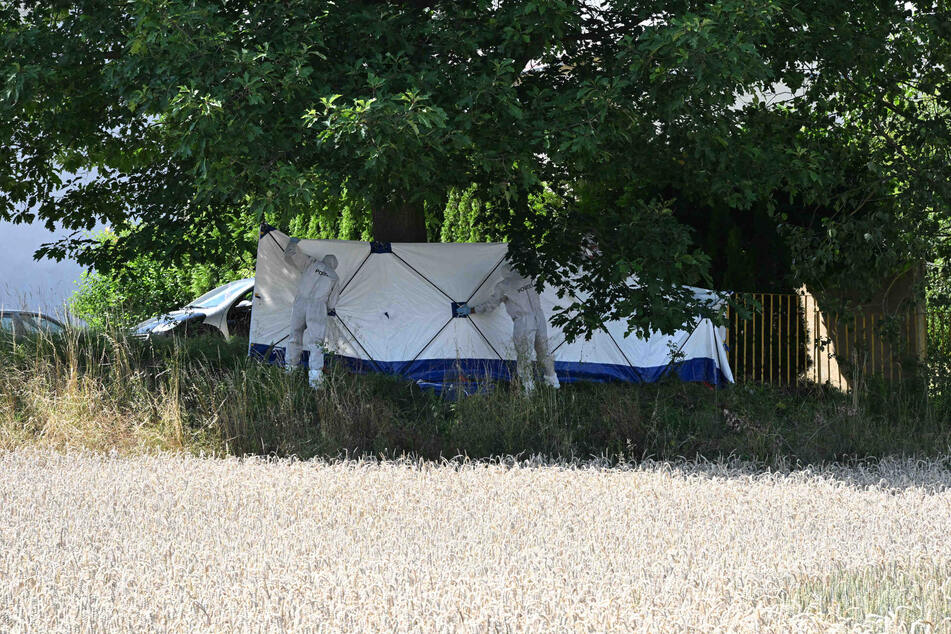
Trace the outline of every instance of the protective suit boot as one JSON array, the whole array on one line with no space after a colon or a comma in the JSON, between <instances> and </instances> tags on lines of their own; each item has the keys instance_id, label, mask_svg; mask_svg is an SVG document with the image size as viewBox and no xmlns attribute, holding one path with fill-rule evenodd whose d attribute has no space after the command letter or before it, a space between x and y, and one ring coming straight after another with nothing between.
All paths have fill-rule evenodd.
<instances>
[{"instance_id":1,"label":"protective suit boot","mask_svg":"<svg viewBox=\"0 0 951 634\"><path fill-rule=\"evenodd\" d=\"M534 392L535 388L535 384L533 379L522 380L522 386L524 391L526 395Z\"/></svg>"},{"instance_id":2,"label":"protective suit boot","mask_svg":"<svg viewBox=\"0 0 951 634\"><path fill-rule=\"evenodd\" d=\"M560 389L560 381L556 375L545 375L543 379L544 384L548 386L553 389Z\"/></svg>"},{"instance_id":3,"label":"protective suit boot","mask_svg":"<svg viewBox=\"0 0 951 634\"><path fill-rule=\"evenodd\" d=\"M320 370L308 370L309 384L315 389L319 389L323 382L323 372Z\"/></svg>"}]
</instances>

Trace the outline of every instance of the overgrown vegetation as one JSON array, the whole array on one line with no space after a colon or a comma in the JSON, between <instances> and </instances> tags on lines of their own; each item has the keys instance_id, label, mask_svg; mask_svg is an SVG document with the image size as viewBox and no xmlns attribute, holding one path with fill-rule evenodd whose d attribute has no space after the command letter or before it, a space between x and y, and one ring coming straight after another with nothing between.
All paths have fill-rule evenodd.
<instances>
[{"instance_id":1,"label":"overgrown vegetation","mask_svg":"<svg viewBox=\"0 0 951 634\"><path fill-rule=\"evenodd\" d=\"M114 263L111 267L83 273L78 289L69 300L69 312L94 328L101 329L129 327L147 318L183 307L191 300L222 284L254 275L254 261L248 253L237 253L227 266L213 265L191 258L178 265L169 265L147 252L135 256L131 260ZM119 237L107 230L95 236L96 241L103 244L113 242Z\"/></svg>"},{"instance_id":2,"label":"overgrown vegetation","mask_svg":"<svg viewBox=\"0 0 951 634\"><path fill-rule=\"evenodd\" d=\"M711 314L683 284L747 291L787 290L807 285L814 293L848 291L862 304L900 271L948 259L948 149L951 145L951 41L947 3L858 0L779 0L672 3L649 0L606 2L395 0L338 3L165 0L158 2L68 3L0 0L0 218L60 224L69 236L39 249L39 255L72 256L101 270L148 253L169 265L197 261L228 269L236 256L252 256L259 220L279 226L302 225L312 235L418 242L445 236L457 240L504 235L525 274L584 299L551 316L570 334L585 334L605 319L627 320L634 329L671 331L697 315ZM119 239L107 244L76 237L99 222L112 226ZM631 275L652 283L632 287Z\"/></svg>"},{"instance_id":3,"label":"overgrown vegetation","mask_svg":"<svg viewBox=\"0 0 951 634\"><path fill-rule=\"evenodd\" d=\"M40 444L58 447L76 446L132 452L160 447L217 453L334 456L342 454L415 455L425 458L540 454L564 458L604 457L618 459L734 456L768 462L845 460L888 455L937 455L951 448L948 405L909 385L870 385L856 407L854 398L819 386L782 389L742 384L715 391L706 385L671 382L656 385L576 384L524 398L515 386L491 383L485 393L452 400L395 377L354 375L338 367L332 370L322 391L311 391L303 373L292 374L247 358L247 340L163 339L142 342L119 333L72 329L63 338L3 339L0 348L0 447Z\"/></svg>"},{"instance_id":4,"label":"overgrown vegetation","mask_svg":"<svg viewBox=\"0 0 951 634\"><path fill-rule=\"evenodd\" d=\"M853 627L864 626L883 631L919 631L946 631L948 616L951 612L951 564L945 561L928 559L906 562L891 562L854 569L838 567L820 576L811 576L797 579L789 591L790 604L794 611L817 614L824 618ZM938 624L940 629L925 629L924 624Z\"/></svg>"}]
</instances>

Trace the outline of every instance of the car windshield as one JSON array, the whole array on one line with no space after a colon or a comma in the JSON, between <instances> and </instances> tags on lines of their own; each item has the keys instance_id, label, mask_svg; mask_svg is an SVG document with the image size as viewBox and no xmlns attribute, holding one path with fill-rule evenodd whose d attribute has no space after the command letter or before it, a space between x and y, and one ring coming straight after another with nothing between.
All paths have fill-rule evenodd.
<instances>
[{"instance_id":1,"label":"car windshield","mask_svg":"<svg viewBox=\"0 0 951 634\"><path fill-rule=\"evenodd\" d=\"M41 315L36 314L17 312L19 313L6 313L0 314L0 330L11 332L18 334L35 334L40 332L44 332L54 334L60 334L64 331L62 325Z\"/></svg>"},{"instance_id":2,"label":"car windshield","mask_svg":"<svg viewBox=\"0 0 951 634\"><path fill-rule=\"evenodd\" d=\"M243 280L239 280L214 289L196 299L189 304L186 308L213 308L227 301L234 292L238 286L243 286L246 282Z\"/></svg>"},{"instance_id":3,"label":"car windshield","mask_svg":"<svg viewBox=\"0 0 951 634\"><path fill-rule=\"evenodd\" d=\"M47 318L40 315L24 314L20 314L20 320L26 332L32 333L45 332L53 334L59 334L63 332L62 326L55 322Z\"/></svg>"}]
</instances>

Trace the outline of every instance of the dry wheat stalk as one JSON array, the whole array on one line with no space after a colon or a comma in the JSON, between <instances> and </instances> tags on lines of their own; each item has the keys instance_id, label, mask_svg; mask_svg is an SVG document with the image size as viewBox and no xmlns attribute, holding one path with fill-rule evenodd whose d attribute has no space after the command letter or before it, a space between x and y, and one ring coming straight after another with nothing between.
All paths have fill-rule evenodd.
<instances>
[{"instance_id":1,"label":"dry wheat stalk","mask_svg":"<svg viewBox=\"0 0 951 634\"><path fill-rule=\"evenodd\" d=\"M199 458L167 454L126 458L87 453L59 453L35 449L0 453L0 631L607 631L820 631L870 628L901 629L910 625L906 613L849 616L809 605L816 579L839 579L834 571L866 570L877 565L911 575L935 599L929 610L949 605L950 588L934 562L951 562L951 475L945 462L888 461L863 468L830 467L786 474L756 472L734 464L646 464L626 469L585 466L276 461Z\"/></svg>"}]
</instances>

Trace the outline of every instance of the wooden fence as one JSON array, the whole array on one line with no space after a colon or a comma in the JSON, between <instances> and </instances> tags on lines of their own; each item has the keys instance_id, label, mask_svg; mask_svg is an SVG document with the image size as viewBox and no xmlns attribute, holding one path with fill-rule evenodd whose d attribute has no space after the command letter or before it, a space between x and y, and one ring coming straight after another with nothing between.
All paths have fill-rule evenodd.
<instances>
[{"instance_id":1,"label":"wooden fence","mask_svg":"<svg viewBox=\"0 0 951 634\"><path fill-rule=\"evenodd\" d=\"M899 380L913 365L923 360L929 343L951 347L951 321L947 313L926 313L912 310L888 314L880 311L864 310L847 319L821 311L814 297L805 292L795 293L759 293L746 295L747 305L728 310L725 337L731 367L736 379L780 385L794 384L800 381L827 383L847 391L856 377L876 375L888 380Z\"/></svg>"}]
</instances>

